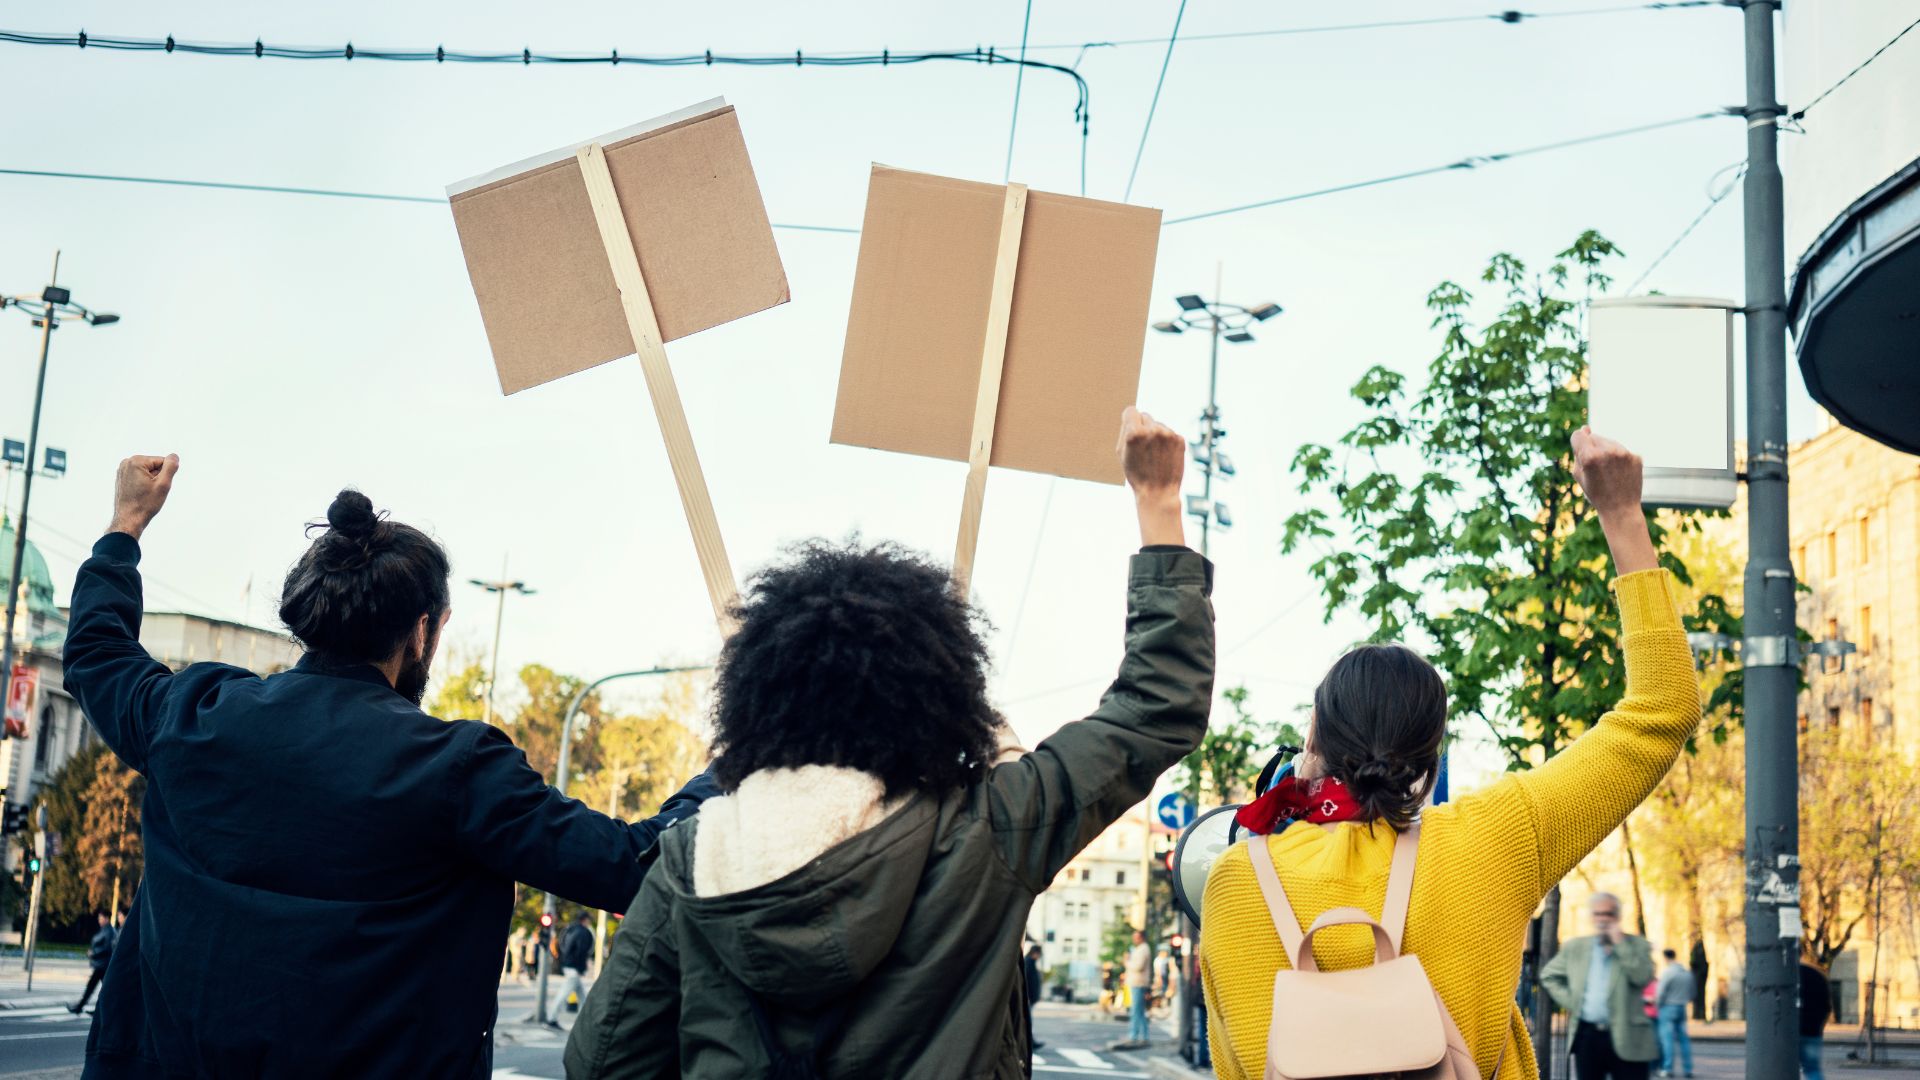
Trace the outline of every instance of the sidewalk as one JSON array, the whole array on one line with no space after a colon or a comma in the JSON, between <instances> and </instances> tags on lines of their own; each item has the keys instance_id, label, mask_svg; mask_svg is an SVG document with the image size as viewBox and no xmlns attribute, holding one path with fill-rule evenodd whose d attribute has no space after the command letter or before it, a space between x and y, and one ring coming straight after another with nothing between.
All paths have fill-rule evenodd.
<instances>
[{"instance_id":1,"label":"sidewalk","mask_svg":"<svg viewBox=\"0 0 1920 1080\"><path fill-rule=\"evenodd\" d=\"M82 957L42 955L37 957L32 992L26 990L26 977L21 958L16 954L0 958L0 1010L44 1007L54 1004L67 1004L77 999L85 986L89 972L88 962Z\"/></svg>"}]
</instances>

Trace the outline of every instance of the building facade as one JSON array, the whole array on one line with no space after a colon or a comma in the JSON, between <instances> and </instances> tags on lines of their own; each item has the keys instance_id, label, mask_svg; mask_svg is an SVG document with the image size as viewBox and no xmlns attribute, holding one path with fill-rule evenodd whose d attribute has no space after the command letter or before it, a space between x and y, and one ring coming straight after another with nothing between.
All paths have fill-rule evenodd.
<instances>
[{"instance_id":1,"label":"building facade","mask_svg":"<svg viewBox=\"0 0 1920 1080\"><path fill-rule=\"evenodd\" d=\"M1047 991L1063 982L1072 988L1074 1001L1092 1001L1100 995L1101 949L1111 926L1118 922L1140 926L1150 838L1146 806L1134 808L1108 828L1055 877L1053 884L1035 900L1027 922L1027 937L1042 948L1041 970L1052 972Z\"/></svg>"}]
</instances>

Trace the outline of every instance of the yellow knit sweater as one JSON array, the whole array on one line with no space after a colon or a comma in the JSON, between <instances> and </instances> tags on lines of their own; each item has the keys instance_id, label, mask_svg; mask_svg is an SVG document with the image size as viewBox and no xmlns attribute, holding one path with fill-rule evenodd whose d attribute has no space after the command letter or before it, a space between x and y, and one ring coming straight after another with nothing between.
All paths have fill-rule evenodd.
<instances>
[{"instance_id":1,"label":"yellow knit sweater","mask_svg":"<svg viewBox=\"0 0 1920 1080\"><path fill-rule=\"evenodd\" d=\"M1697 726L1701 714L1698 684L1676 605L1676 586L1664 569L1624 575L1613 586L1621 611L1627 685L1619 706L1547 764L1425 812L1402 951L1418 957L1487 1078L1499 1060L1502 1080L1537 1078L1532 1047L1514 1000L1527 924L1545 893L1616 828L1656 786ZM1212 1056L1217 1075L1232 1080L1261 1077L1264 1069L1274 973L1288 964L1242 844L1224 854L1205 886L1200 954ZM1393 830L1348 822L1333 830L1299 825L1264 840L1303 928L1331 907L1356 906L1380 917L1394 841ZM1315 954L1323 971L1356 968L1372 962L1371 933L1350 925L1324 931L1314 939Z\"/></svg>"}]
</instances>

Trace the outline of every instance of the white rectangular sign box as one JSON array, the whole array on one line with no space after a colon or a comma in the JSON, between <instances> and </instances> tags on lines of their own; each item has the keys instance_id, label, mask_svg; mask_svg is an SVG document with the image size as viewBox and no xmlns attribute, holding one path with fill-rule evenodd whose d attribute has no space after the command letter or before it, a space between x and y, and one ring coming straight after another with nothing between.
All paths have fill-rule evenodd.
<instances>
[{"instance_id":1,"label":"white rectangular sign box","mask_svg":"<svg viewBox=\"0 0 1920 1080\"><path fill-rule=\"evenodd\" d=\"M1644 505L1659 507L1722 509L1732 506L1738 488L1733 451L1733 318L1739 306L1733 301L1707 298L1654 296L1594 300L1591 305L1589 352L1589 424L1595 432L1624 444L1644 462Z\"/></svg>"}]
</instances>

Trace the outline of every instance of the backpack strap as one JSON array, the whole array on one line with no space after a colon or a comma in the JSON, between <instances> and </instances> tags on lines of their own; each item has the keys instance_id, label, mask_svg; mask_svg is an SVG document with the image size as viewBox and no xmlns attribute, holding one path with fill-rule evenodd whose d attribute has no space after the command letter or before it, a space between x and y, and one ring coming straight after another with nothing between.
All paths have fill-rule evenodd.
<instances>
[{"instance_id":1,"label":"backpack strap","mask_svg":"<svg viewBox=\"0 0 1920 1080\"><path fill-rule=\"evenodd\" d=\"M1409 906L1420 828L1420 822L1416 821L1397 836L1380 924L1387 932L1396 955L1401 952Z\"/></svg>"},{"instance_id":2,"label":"backpack strap","mask_svg":"<svg viewBox=\"0 0 1920 1080\"><path fill-rule=\"evenodd\" d=\"M1279 880L1268 849L1268 836L1255 836L1249 844L1250 861L1270 914L1283 945L1291 967L1298 971L1305 936L1283 887Z\"/></svg>"}]
</instances>

